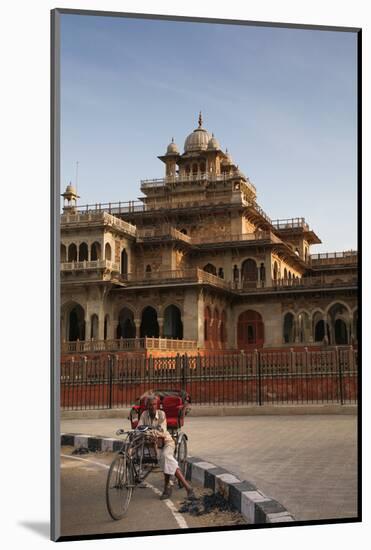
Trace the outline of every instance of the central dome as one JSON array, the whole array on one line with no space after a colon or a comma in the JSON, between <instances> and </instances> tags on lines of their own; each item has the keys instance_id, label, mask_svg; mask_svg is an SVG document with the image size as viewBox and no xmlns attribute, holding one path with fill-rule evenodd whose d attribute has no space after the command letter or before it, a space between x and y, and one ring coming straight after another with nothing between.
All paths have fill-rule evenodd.
<instances>
[{"instance_id":1,"label":"central dome","mask_svg":"<svg viewBox=\"0 0 371 550\"><path fill-rule=\"evenodd\" d=\"M200 112L199 121L199 127L195 129L192 133L188 135L185 141L184 146L184 153L206 150L209 142L212 137L207 130L202 127L202 118Z\"/></svg>"}]
</instances>

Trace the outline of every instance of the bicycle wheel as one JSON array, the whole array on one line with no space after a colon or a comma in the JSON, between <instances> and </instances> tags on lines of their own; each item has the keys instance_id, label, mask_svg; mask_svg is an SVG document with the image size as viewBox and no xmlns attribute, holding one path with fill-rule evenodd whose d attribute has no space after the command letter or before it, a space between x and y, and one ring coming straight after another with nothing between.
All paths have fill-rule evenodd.
<instances>
[{"instance_id":1,"label":"bicycle wheel","mask_svg":"<svg viewBox=\"0 0 371 550\"><path fill-rule=\"evenodd\" d=\"M185 474L186 465L187 451L187 441L185 435L181 436L179 440L176 448L175 457L178 462L179 467L184 476ZM182 486L179 480L178 479L178 483L179 487L183 487Z\"/></svg>"},{"instance_id":2,"label":"bicycle wheel","mask_svg":"<svg viewBox=\"0 0 371 550\"><path fill-rule=\"evenodd\" d=\"M113 520L117 520L121 519L127 511L133 491L134 484L133 479L133 471L131 463L124 455L120 454L113 460L108 473L106 485L106 503L108 511Z\"/></svg>"}]
</instances>

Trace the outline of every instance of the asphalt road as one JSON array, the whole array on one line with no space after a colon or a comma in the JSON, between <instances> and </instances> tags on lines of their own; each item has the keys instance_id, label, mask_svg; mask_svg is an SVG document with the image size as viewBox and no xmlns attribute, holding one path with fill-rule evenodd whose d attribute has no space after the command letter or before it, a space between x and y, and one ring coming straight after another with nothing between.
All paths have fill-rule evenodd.
<instances>
[{"instance_id":1,"label":"asphalt road","mask_svg":"<svg viewBox=\"0 0 371 550\"><path fill-rule=\"evenodd\" d=\"M357 417L353 415L298 415L226 417L187 417L184 430L189 436L189 454L200 457L232 472L242 479L250 481L268 496L277 500L299 520L308 520L356 517L357 510ZM121 427L129 430L130 424L126 418L120 419L100 419L62 420L61 426L62 432L98 435L115 437L115 431Z\"/></svg>"},{"instance_id":2,"label":"asphalt road","mask_svg":"<svg viewBox=\"0 0 371 550\"><path fill-rule=\"evenodd\" d=\"M177 512L186 495L184 489L179 489L174 485L172 500L160 501L159 497L163 487L163 474L159 471L151 473L147 478L148 488L138 488L134 491L127 514L124 518L118 521L112 520L106 508L105 497L105 487L108 468L114 456L113 453L91 453L87 455L73 456L71 447L61 447L61 536L91 534L178 529L186 529L190 527L203 527L209 525L230 525L236 523L244 523L240 515L226 512L212 513L197 517ZM206 490L196 486L195 490L197 496L204 494Z\"/></svg>"}]
</instances>

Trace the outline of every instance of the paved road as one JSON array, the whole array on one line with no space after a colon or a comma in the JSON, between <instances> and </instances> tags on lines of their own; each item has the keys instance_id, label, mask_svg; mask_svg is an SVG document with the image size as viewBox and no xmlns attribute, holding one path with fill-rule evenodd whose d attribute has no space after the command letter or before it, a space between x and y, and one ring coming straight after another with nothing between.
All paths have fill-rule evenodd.
<instances>
[{"instance_id":1,"label":"paved road","mask_svg":"<svg viewBox=\"0 0 371 550\"><path fill-rule=\"evenodd\" d=\"M185 529L189 527L201 527L207 525L228 525L236 522L243 523L241 515L224 513L210 514L199 517L195 517L188 514L180 514L178 510L185 497L185 491L174 486L172 497L170 501L160 501L159 497L163 487L163 477L160 471L151 473L148 477L148 488L137 488L134 493L126 517L118 521L112 520L108 514L105 502L105 487L108 467L112 460L112 453L92 453L76 457L71 455L72 447L62 447L61 454L61 527L62 535L73 535L124 532L178 529ZM195 490L197 497L205 492L195 485Z\"/></svg>"},{"instance_id":2,"label":"paved road","mask_svg":"<svg viewBox=\"0 0 371 550\"><path fill-rule=\"evenodd\" d=\"M189 453L206 459L235 473L241 478L252 482L267 495L279 501L299 520L323 519L353 517L357 514L357 418L352 415L292 415L286 416L202 417L187 417L185 430L189 437ZM121 422L117 419L96 420L62 420L61 425L62 432L114 436L117 427L129 428L129 422L125 419Z\"/></svg>"}]
</instances>

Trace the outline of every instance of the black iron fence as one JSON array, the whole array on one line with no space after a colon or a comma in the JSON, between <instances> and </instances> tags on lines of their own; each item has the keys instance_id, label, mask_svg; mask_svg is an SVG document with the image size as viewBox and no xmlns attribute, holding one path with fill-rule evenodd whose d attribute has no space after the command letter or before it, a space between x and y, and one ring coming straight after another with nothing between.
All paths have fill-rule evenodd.
<instances>
[{"instance_id":1,"label":"black iron fence","mask_svg":"<svg viewBox=\"0 0 371 550\"><path fill-rule=\"evenodd\" d=\"M194 404L214 405L335 403L344 404L357 402L358 352L351 347L335 347L320 351L306 350L302 351L290 350L271 351L263 350L248 352L208 355L178 355L171 357L129 357L113 355L97 359L81 358L64 360L61 365L61 406L63 410L96 409L118 408L132 405L144 391L159 389L183 389L188 391Z\"/></svg>"}]
</instances>

